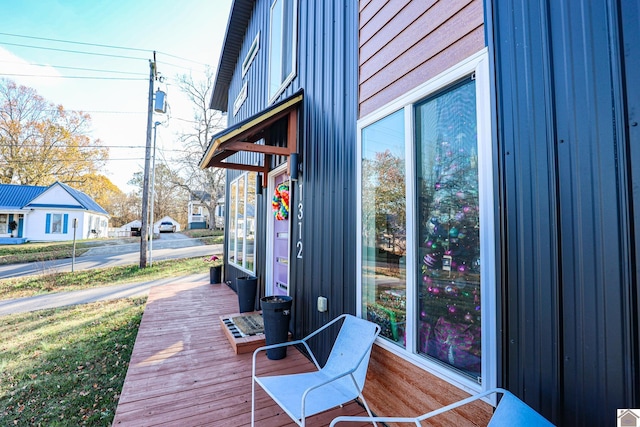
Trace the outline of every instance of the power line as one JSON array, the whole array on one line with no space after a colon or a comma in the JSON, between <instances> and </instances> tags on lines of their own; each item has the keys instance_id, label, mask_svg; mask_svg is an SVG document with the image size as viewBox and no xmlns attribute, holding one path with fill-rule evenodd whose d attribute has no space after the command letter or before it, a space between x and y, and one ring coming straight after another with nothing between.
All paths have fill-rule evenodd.
<instances>
[{"instance_id":1,"label":"power line","mask_svg":"<svg viewBox=\"0 0 640 427\"><path fill-rule=\"evenodd\" d=\"M109 70L89 68L85 68L65 66L58 65L36 64L28 64L29 66L42 67L48 67L66 69L76 70L83 71L89 71L107 73L122 74L126 74L142 76L146 76L146 73L127 72L123 71ZM7 63L24 65L23 63L15 61L0 60L0 62Z\"/></svg>"},{"instance_id":2,"label":"power line","mask_svg":"<svg viewBox=\"0 0 640 427\"><path fill-rule=\"evenodd\" d=\"M23 38L46 41L71 44L105 48L150 53L154 51L153 49L145 49L111 45L102 44L96 43L82 42L69 40L40 37L16 34L0 32L0 35ZM204 66L210 65L187 58L161 51L156 50L157 53L174 58L193 63ZM177 67L181 67L177 65L168 63L166 64ZM24 46L27 47L34 47L32 46Z\"/></svg>"},{"instance_id":3,"label":"power line","mask_svg":"<svg viewBox=\"0 0 640 427\"><path fill-rule=\"evenodd\" d=\"M123 59L142 60L147 60L147 58L134 57L130 56L119 55L102 53L82 51L73 50L56 48L48 47L36 46L21 44L5 42L0 42L0 44L5 45L21 47L29 48L34 49L41 49L43 50L54 51L72 53L99 56L117 58Z\"/></svg>"},{"instance_id":4,"label":"power line","mask_svg":"<svg viewBox=\"0 0 640 427\"><path fill-rule=\"evenodd\" d=\"M16 37L55 42L73 44L90 46L107 48L124 50L145 52L149 53L153 50L127 47L109 45L92 43L66 40L49 38L32 36L22 35L7 33L0 32L0 36L1 35Z\"/></svg>"},{"instance_id":5,"label":"power line","mask_svg":"<svg viewBox=\"0 0 640 427\"><path fill-rule=\"evenodd\" d=\"M74 76L52 75L24 74L13 73L0 73L0 76L23 77L53 78L74 79L104 80L109 80L132 81L145 81L149 79L143 78L135 78L113 77L85 76Z\"/></svg>"}]
</instances>

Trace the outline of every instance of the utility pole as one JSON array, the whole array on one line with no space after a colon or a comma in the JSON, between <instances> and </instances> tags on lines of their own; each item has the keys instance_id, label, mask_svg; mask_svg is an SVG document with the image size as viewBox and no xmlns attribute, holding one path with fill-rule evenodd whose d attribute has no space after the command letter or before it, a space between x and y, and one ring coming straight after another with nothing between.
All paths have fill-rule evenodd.
<instances>
[{"instance_id":1,"label":"utility pole","mask_svg":"<svg viewBox=\"0 0 640 427\"><path fill-rule=\"evenodd\" d=\"M142 207L140 253L140 257L139 268L147 268L147 245L149 221L149 215L148 211L149 201L149 179L150 169L151 143L153 108L153 88L156 75L156 53L154 50L153 55L153 61L149 61L150 70L149 85L148 107L147 128L145 156L145 164L143 184L142 203Z\"/></svg>"}]
</instances>

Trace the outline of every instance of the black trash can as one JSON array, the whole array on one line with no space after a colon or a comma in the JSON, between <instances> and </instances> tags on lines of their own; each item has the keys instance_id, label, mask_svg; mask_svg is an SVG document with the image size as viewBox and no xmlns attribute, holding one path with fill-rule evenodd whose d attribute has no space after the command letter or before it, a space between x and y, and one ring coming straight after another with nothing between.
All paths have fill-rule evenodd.
<instances>
[{"instance_id":1,"label":"black trash can","mask_svg":"<svg viewBox=\"0 0 640 427\"><path fill-rule=\"evenodd\" d=\"M292 296L269 296L261 298L261 304L263 319L266 345L270 345L287 342L288 340L289 325L291 317ZM272 360L278 360L286 357L286 347L267 349L267 357Z\"/></svg>"},{"instance_id":2,"label":"black trash can","mask_svg":"<svg viewBox=\"0 0 640 427\"><path fill-rule=\"evenodd\" d=\"M239 312L242 313L255 311L255 298L257 290L257 278L250 276L244 276L236 278L236 292L238 296L239 306Z\"/></svg>"},{"instance_id":3,"label":"black trash can","mask_svg":"<svg viewBox=\"0 0 640 427\"><path fill-rule=\"evenodd\" d=\"M210 284L217 284L222 283L222 266L213 266L215 267L210 267Z\"/></svg>"}]
</instances>

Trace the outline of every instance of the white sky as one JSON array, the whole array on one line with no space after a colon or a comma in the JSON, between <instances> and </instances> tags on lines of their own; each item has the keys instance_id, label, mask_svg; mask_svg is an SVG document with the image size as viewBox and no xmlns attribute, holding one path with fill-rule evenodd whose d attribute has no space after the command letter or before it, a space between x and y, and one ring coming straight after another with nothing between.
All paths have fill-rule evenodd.
<instances>
[{"instance_id":1,"label":"white sky","mask_svg":"<svg viewBox=\"0 0 640 427\"><path fill-rule=\"evenodd\" d=\"M62 105L68 110L81 110L90 113L93 124L92 136L110 149L110 158L103 173L126 193L132 189L127 184L135 172L143 170L147 127L147 109L149 85L149 63L153 49L157 51L158 71L167 79L154 87L166 91L171 116L166 126L158 126L157 138L158 156L171 157L179 147L174 143L176 133L192 119L192 108L174 84L176 75L191 73L199 79L205 63L216 70L232 0L137 0L121 1L91 0L0 0L2 23L0 27L0 76L33 88L49 102ZM125 50L88 45L97 44L129 48ZM166 121L166 116L154 115L153 121ZM88 44L54 42L51 38ZM102 77L98 79L72 78L80 76ZM82 68L109 72L79 70L64 67ZM140 79L131 81L113 78Z\"/></svg>"}]
</instances>

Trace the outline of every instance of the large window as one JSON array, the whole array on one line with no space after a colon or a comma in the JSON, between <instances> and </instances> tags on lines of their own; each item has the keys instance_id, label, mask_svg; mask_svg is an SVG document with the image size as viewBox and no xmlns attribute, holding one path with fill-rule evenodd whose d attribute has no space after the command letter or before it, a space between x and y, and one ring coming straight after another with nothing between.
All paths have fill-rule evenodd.
<instances>
[{"instance_id":1,"label":"large window","mask_svg":"<svg viewBox=\"0 0 640 427\"><path fill-rule=\"evenodd\" d=\"M256 203L256 172L250 172L243 174L231 183L230 188L229 225L228 258L229 263L249 272L255 273L255 229L256 223L255 219Z\"/></svg>"},{"instance_id":2,"label":"large window","mask_svg":"<svg viewBox=\"0 0 640 427\"><path fill-rule=\"evenodd\" d=\"M381 335L403 346L405 337L404 329L406 313L406 232L405 143L403 111L398 111L362 130L362 266L363 308L368 319L381 325Z\"/></svg>"},{"instance_id":3,"label":"large window","mask_svg":"<svg viewBox=\"0 0 640 427\"><path fill-rule=\"evenodd\" d=\"M280 94L291 81L295 75L296 71L296 55L297 47L296 43L297 23L297 0L274 0L271 7L269 42L269 100L272 101Z\"/></svg>"},{"instance_id":4,"label":"large window","mask_svg":"<svg viewBox=\"0 0 640 427\"><path fill-rule=\"evenodd\" d=\"M360 281L361 315L382 326L383 345L407 358L463 385L479 388L479 384L494 382L495 313L491 300L495 295L495 276L493 206L490 124L487 117L488 106L486 70L486 54L479 54L434 80L359 122L360 178Z\"/></svg>"}]
</instances>

